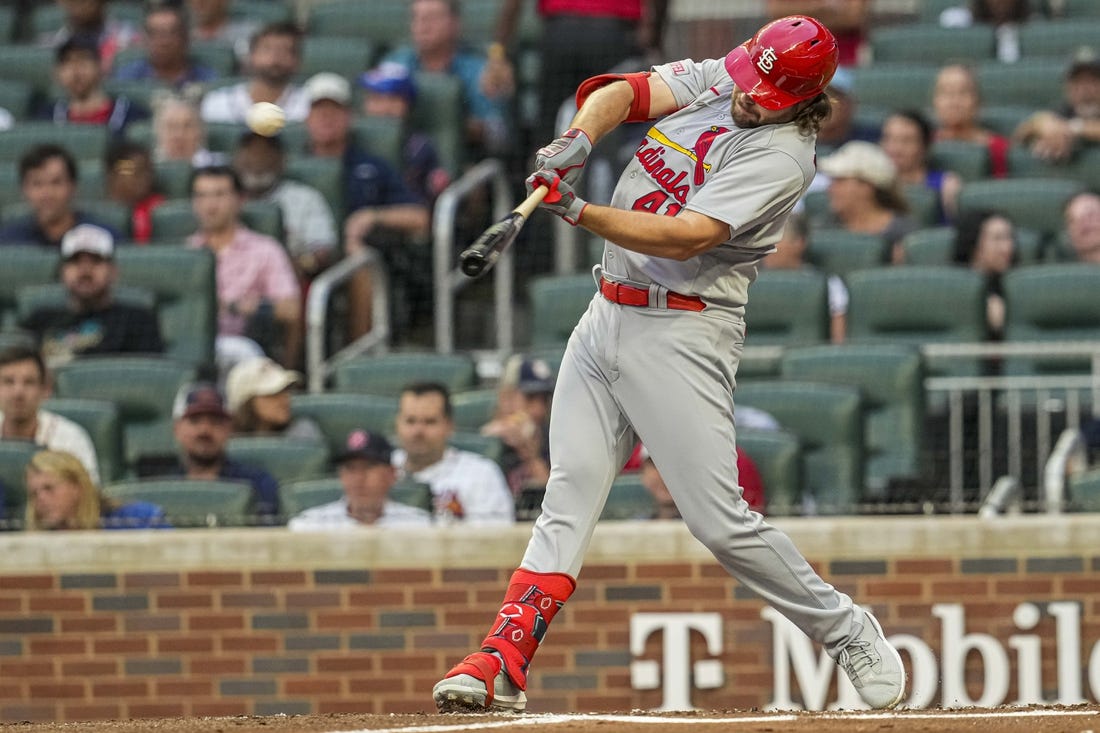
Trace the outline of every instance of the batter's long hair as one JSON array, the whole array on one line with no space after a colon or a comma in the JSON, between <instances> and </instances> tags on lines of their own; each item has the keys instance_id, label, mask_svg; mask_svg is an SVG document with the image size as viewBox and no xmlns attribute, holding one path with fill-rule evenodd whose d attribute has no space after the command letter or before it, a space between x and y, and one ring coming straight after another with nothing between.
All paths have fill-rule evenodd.
<instances>
[{"instance_id":1,"label":"batter's long hair","mask_svg":"<svg viewBox=\"0 0 1100 733\"><path fill-rule=\"evenodd\" d=\"M832 102L826 93L822 92L815 97L794 117L793 122L798 126L800 133L807 136L816 135L820 130L822 123L828 118L832 111Z\"/></svg>"}]
</instances>

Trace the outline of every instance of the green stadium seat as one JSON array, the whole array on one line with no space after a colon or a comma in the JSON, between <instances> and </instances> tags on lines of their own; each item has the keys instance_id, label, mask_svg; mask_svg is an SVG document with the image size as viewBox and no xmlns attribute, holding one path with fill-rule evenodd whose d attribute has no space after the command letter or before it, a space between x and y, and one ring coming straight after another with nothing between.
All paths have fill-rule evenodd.
<instances>
[{"instance_id":1,"label":"green stadium seat","mask_svg":"<svg viewBox=\"0 0 1100 733\"><path fill-rule=\"evenodd\" d=\"M70 124L58 124L48 121L24 121L0 134L0 165L7 165L6 161L16 162L30 147L44 143L50 143L62 145L76 157L82 159L92 158L101 159L108 145L108 135L106 127L94 125ZM0 47L0 70L3 70L3 49Z\"/></svg>"},{"instance_id":2,"label":"green stadium seat","mask_svg":"<svg viewBox=\"0 0 1100 733\"><path fill-rule=\"evenodd\" d=\"M477 431L494 417L498 402L498 393L496 389L481 389L457 393L451 396L453 412L453 421L457 430Z\"/></svg>"},{"instance_id":3,"label":"green stadium seat","mask_svg":"<svg viewBox=\"0 0 1100 733\"><path fill-rule=\"evenodd\" d=\"M432 513L434 509L433 495L430 484L406 477L397 481L389 492L389 498L395 501L422 509L427 512Z\"/></svg>"},{"instance_id":4,"label":"green stadium seat","mask_svg":"<svg viewBox=\"0 0 1100 733\"><path fill-rule=\"evenodd\" d=\"M763 268L750 287L745 313L746 331L745 344L748 349L759 346L788 346L826 342L829 338L829 313L826 275L815 269L788 270ZM778 374L778 359L755 359L747 351L738 368L738 378Z\"/></svg>"},{"instance_id":5,"label":"green stadium seat","mask_svg":"<svg viewBox=\"0 0 1100 733\"><path fill-rule=\"evenodd\" d=\"M528 288L531 307L531 342L533 346L564 345L595 294L596 286L590 273L586 272L574 275L551 275L532 278Z\"/></svg>"},{"instance_id":6,"label":"green stadium seat","mask_svg":"<svg viewBox=\"0 0 1100 733\"><path fill-rule=\"evenodd\" d=\"M42 284L30 285L19 290L16 296L16 310L18 321L23 322L35 311L41 308L64 308L68 301L68 292L63 284L55 282ZM115 298L118 302L145 308L156 308L156 298L152 292L143 288L125 284L117 284L114 289Z\"/></svg>"},{"instance_id":7,"label":"green stadium seat","mask_svg":"<svg viewBox=\"0 0 1100 733\"><path fill-rule=\"evenodd\" d=\"M1100 18L1079 18L1048 20L1034 19L1020 25L1019 38L1022 63L1028 63L1039 57L1050 57L1063 64L1081 47L1094 47L1100 35Z\"/></svg>"},{"instance_id":8,"label":"green stadium seat","mask_svg":"<svg viewBox=\"0 0 1100 733\"><path fill-rule=\"evenodd\" d=\"M342 221L345 215L344 186L344 178L342 161L338 159L304 155L287 155L286 172L287 177L313 187L321 193L331 208L337 222Z\"/></svg>"},{"instance_id":9,"label":"green stadium seat","mask_svg":"<svg viewBox=\"0 0 1100 733\"><path fill-rule=\"evenodd\" d=\"M230 18L248 19L261 25L292 21L294 20L294 3L287 0L235 0L231 3Z\"/></svg>"},{"instance_id":10,"label":"green stadium seat","mask_svg":"<svg viewBox=\"0 0 1100 733\"><path fill-rule=\"evenodd\" d=\"M1094 0L1059 0L1063 17L1068 18L1093 18L1100 17L1100 8Z\"/></svg>"},{"instance_id":11,"label":"green stadium seat","mask_svg":"<svg viewBox=\"0 0 1100 733\"><path fill-rule=\"evenodd\" d=\"M123 464L122 447L122 439L118 409L115 404L106 400L52 398L43 402L42 409L59 414L77 423L87 431L95 447L101 480L104 483L121 479L125 473Z\"/></svg>"},{"instance_id":12,"label":"green stadium seat","mask_svg":"<svg viewBox=\"0 0 1100 733\"><path fill-rule=\"evenodd\" d=\"M279 503L286 519L290 518L309 508L333 502L343 497L343 490L339 479L333 476L323 478L279 484Z\"/></svg>"},{"instance_id":13,"label":"green stadium seat","mask_svg":"<svg viewBox=\"0 0 1100 733\"><path fill-rule=\"evenodd\" d=\"M307 36L303 43L300 74L305 78L322 71L333 72L352 80L368 68L376 54L373 46L361 38L351 37Z\"/></svg>"},{"instance_id":14,"label":"green stadium seat","mask_svg":"<svg viewBox=\"0 0 1100 733\"><path fill-rule=\"evenodd\" d=\"M197 231L197 221L193 213L189 199L168 199L152 210L152 237L155 243L173 242L178 244ZM281 211L276 203L264 201L249 201L242 206L241 219L246 226L281 241L284 234Z\"/></svg>"},{"instance_id":15,"label":"green stadium seat","mask_svg":"<svg viewBox=\"0 0 1100 733\"><path fill-rule=\"evenodd\" d=\"M37 94L44 96L48 94L53 81L54 49L45 46L0 44L0 78L19 80L30 84ZM12 130L7 130L2 137L6 137L11 134Z\"/></svg>"},{"instance_id":16,"label":"green stadium seat","mask_svg":"<svg viewBox=\"0 0 1100 733\"><path fill-rule=\"evenodd\" d=\"M877 63L866 67L856 67L852 69L854 93L861 106L877 106L889 109L908 108L914 107L921 108L930 103L931 93L938 69L936 65L928 63Z\"/></svg>"},{"instance_id":17,"label":"green stadium seat","mask_svg":"<svg viewBox=\"0 0 1100 733\"><path fill-rule=\"evenodd\" d=\"M171 91L170 88L156 84L146 80L131 80L105 79L103 85L106 92L111 95L125 97L133 104L151 113L156 99Z\"/></svg>"},{"instance_id":18,"label":"green stadium seat","mask_svg":"<svg viewBox=\"0 0 1100 733\"><path fill-rule=\"evenodd\" d=\"M442 165L455 177L459 174L465 161L465 110L462 83L457 77L442 73L418 71L413 75L418 93L410 114L409 124L412 128L428 135L435 145Z\"/></svg>"},{"instance_id":19,"label":"green stadium seat","mask_svg":"<svg viewBox=\"0 0 1100 733\"><path fill-rule=\"evenodd\" d=\"M941 15L943 11L949 8L959 7L960 3L956 0L922 0L918 5L918 21L922 23L938 23Z\"/></svg>"},{"instance_id":20,"label":"green stadium seat","mask_svg":"<svg viewBox=\"0 0 1100 733\"><path fill-rule=\"evenodd\" d=\"M35 348L37 344L34 335L28 332L19 330L0 330L0 352L15 347Z\"/></svg>"},{"instance_id":21,"label":"green stadium seat","mask_svg":"<svg viewBox=\"0 0 1100 733\"><path fill-rule=\"evenodd\" d=\"M892 481L919 479L923 472L922 460L924 417L923 365L919 350L914 346L886 344L845 344L791 349L784 353L781 370L784 379L847 385L859 388L863 402L865 466L865 499L886 499L886 490Z\"/></svg>"},{"instance_id":22,"label":"green stadium seat","mask_svg":"<svg viewBox=\"0 0 1100 733\"><path fill-rule=\"evenodd\" d=\"M903 195L909 207L908 217L919 227L926 227L935 226L941 223L940 212L941 206L938 192L922 184L907 184L902 186Z\"/></svg>"},{"instance_id":23,"label":"green stadium seat","mask_svg":"<svg viewBox=\"0 0 1100 733\"><path fill-rule=\"evenodd\" d=\"M0 107L8 111L17 122L25 120L31 115L34 96L34 88L28 81L15 79L0 79ZM0 6L1 11L6 6Z\"/></svg>"},{"instance_id":24,"label":"green stadium seat","mask_svg":"<svg viewBox=\"0 0 1100 733\"><path fill-rule=\"evenodd\" d=\"M889 250L883 238L878 235L853 232L842 229L817 229L810 232L807 259L824 273L845 277L852 271L880 266L889 261Z\"/></svg>"},{"instance_id":25,"label":"green stadium seat","mask_svg":"<svg viewBox=\"0 0 1100 733\"><path fill-rule=\"evenodd\" d=\"M1034 108L1021 104L1011 105L985 104L980 111L979 116L980 123L995 132L1007 137L1011 136L1019 124L1033 112Z\"/></svg>"},{"instance_id":26,"label":"green stadium seat","mask_svg":"<svg viewBox=\"0 0 1100 733\"><path fill-rule=\"evenodd\" d=\"M1100 266L1081 263L1064 263L1015 268L1004 275L1003 284L1006 309L1005 341L1069 341L1094 342L1100 339ZM1050 357L1014 357L1005 359L1004 369L1007 374L1052 374L1071 373L1088 374L1091 370L1089 357Z\"/></svg>"},{"instance_id":27,"label":"green stadium seat","mask_svg":"<svg viewBox=\"0 0 1100 733\"><path fill-rule=\"evenodd\" d=\"M15 7L11 5L0 6L0 45L7 45L17 39L14 38L17 25L16 20Z\"/></svg>"},{"instance_id":28,"label":"green stadium seat","mask_svg":"<svg viewBox=\"0 0 1100 733\"><path fill-rule=\"evenodd\" d=\"M394 118L374 116L357 115L353 123L353 131L356 142L362 146L365 151L382 158L388 162L397 170L401 170L403 166L403 149L405 134L401 121Z\"/></svg>"},{"instance_id":29,"label":"green stadium seat","mask_svg":"<svg viewBox=\"0 0 1100 733\"><path fill-rule=\"evenodd\" d=\"M58 3L34 3L31 17L30 28L33 41L43 34L53 33L62 27L64 23L63 7ZM140 30L144 17L144 5L136 0L114 0L108 7L107 17L111 20L128 23Z\"/></svg>"},{"instance_id":30,"label":"green stadium seat","mask_svg":"<svg viewBox=\"0 0 1100 733\"><path fill-rule=\"evenodd\" d=\"M238 72L238 64L236 55L232 45L224 41L219 41L192 39L191 43L190 54L193 60L217 73L219 77L230 77ZM235 6L231 5L231 13Z\"/></svg>"},{"instance_id":31,"label":"green stadium seat","mask_svg":"<svg viewBox=\"0 0 1100 733\"><path fill-rule=\"evenodd\" d=\"M1009 178L966 182L960 190L958 204L960 214L975 210L993 210L1005 212L1017 226L1037 230L1046 242L1063 228L1063 206L1073 195L1084 189L1084 185L1076 181L1050 178Z\"/></svg>"},{"instance_id":32,"label":"green stadium seat","mask_svg":"<svg viewBox=\"0 0 1100 733\"><path fill-rule=\"evenodd\" d=\"M274 436L235 436L230 439L226 448L229 457L242 463L262 468L274 477L279 484L323 477L329 473L329 449L325 443Z\"/></svg>"},{"instance_id":33,"label":"green stadium seat","mask_svg":"<svg viewBox=\"0 0 1100 733\"><path fill-rule=\"evenodd\" d=\"M1066 62L1061 59L1031 59L1013 64L987 62L978 66L978 81L983 97L983 103L989 105L1020 105L1029 106L1033 109L1059 107L1062 102L1063 81Z\"/></svg>"},{"instance_id":34,"label":"green stadium seat","mask_svg":"<svg viewBox=\"0 0 1100 733\"><path fill-rule=\"evenodd\" d=\"M343 451L348 434L354 430L361 428L388 435L394 432L398 403L395 396L333 392L292 395L291 404L292 414L296 417L308 417L317 422L328 443L331 454L336 455Z\"/></svg>"},{"instance_id":35,"label":"green stadium seat","mask_svg":"<svg viewBox=\"0 0 1100 733\"><path fill-rule=\"evenodd\" d=\"M104 487L104 493L107 497L123 502L143 501L158 505L163 510L168 521L175 527L247 526L250 522L251 485L244 482L213 480L191 480L181 478L177 479L141 479L114 483Z\"/></svg>"},{"instance_id":36,"label":"green stadium seat","mask_svg":"<svg viewBox=\"0 0 1100 733\"><path fill-rule=\"evenodd\" d=\"M427 381L443 383L453 394L474 388L477 382L475 362L471 356L463 354L441 354L427 352L423 353L395 353L355 358L336 367L334 384L336 391L397 397L408 383Z\"/></svg>"},{"instance_id":37,"label":"green stadium seat","mask_svg":"<svg viewBox=\"0 0 1100 733\"><path fill-rule=\"evenodd\" d=\"M189 161L177 160L165 160L156 162L155 176L157 189L170 199L189 199L190 193L190 178L194 169Z\"/></svg>"},{"instance_id":38,"label":"green stadium seat","mask_svg":"<svg viewBox=\"0 0 1100 733\"><path fill-rule=\"evenodd\" d=\"M4 266L0 268L0 321L14 325L15 320L17 296L19 290L29 285L55 283L58 254L48 248L32 245L12 245L3 247Z\"/></svg>"},{"instance_id":39,"label":"green stadium seat","mask_svg":"<svg viewBox=\"0 0 1100 733\"><path fill-rule=\"evenodd\" d=\"M242 208L241 218L245 225L256 231L283 242L285 237L285 232L283 226L281 209L277 203L270 201L247 201Z\"/></svg>"},{"instance_id":40,"label":"green stadium seat","mask_svg":"<svg viewBox=\"0 0 1100 733\"><path fill-rule=\"evenodd\" d=\"M895 26L886 26L871 29L868 40L875 63L927 63L933 59L948 61L981 61L994 58L996 42L993 27L987 24L978 24L962 28L945 28L936 23L908 23Z\"/></svg>"},{"instance_id":41,"label":"green stadium seat","mask_svg":"<svg viewBox=\"0 0 1100 733\"><path fill-rule=\"evenodd\" d=\"M458 449L476 453L490 459L499 464L503 459L505 447L502 441L496 437L483 435L476 431L463 431L457 430L452 434L449 444Z\"/></svg>"},{"instance_id":42,"label":"green stadium seat","mask_svg":"<svg viewBox=\"0 0 1100 733\"><path fill-rule=\"evenodd\" d=\"M410 18L407 4L390 2L368 3L361 0L329 0L323 3L313 3L310 8L307 24L309 35L315 37L322 36L353 37L382 48L392 47L398 40L408 38Z\"/></svg>"},{"instance_id":43,"label":"green stadium seat","mask_svg":"<svg viewBox=\"0 0 1100 733\"><path fill-rule=\"evenodd\" d=\"M904 252L904 263L910 265L922 265L943 266L950 265L954 262L955 234L954 228L949 226L940 226L915 230L906 236L902 244Z\"/></svg>"},{"instance_id":44,"label":"green stadium seat","mask_svg":"<svg viewBox=\"0 0 1100 733\"><path fill-rule=\"evenodd\" d=\"M815 382L785 381L746 382L739 385L734 397L740 404L759 408L773 415L783 427L798 436L802 449L802 473L806 488L816 505L816 512L822 514L847 514L856 512L863 495L864 468L863 447L863 412L860 391L856 387Z\"/></svg>"},{"instance_id":45,"label":"green stadium seat","mask_svg":"<svg viewBox=\"0 0 1100 733\"><path fill-rule=\"evenodd\" d=\"M600 520L641 520L651 518L656 509L656 503L652 496L642 483L640 473L630 473L621 475L614 480L600 516Z\"/></svg>"},{"instance_id":46,"label":"green stadium seat","mask_svg":"<svg viewBox=\"0 0 1100 733\"><path fill-rule=\"evenodd\" d=\"M74 203L75 209L89 214L121 234L124 240L129 239L131 232L131 225L132 217L130 211L124 206L112 201L97 199L80 198ZM7 222L31 213L31 208L27 202L21 200L5 204L0 209L0 220ZM91 191L90 186L85 186L84 191Z\"/></svg>"},{"instance_id":47,"label":"green stadium seat","mask_svg":"<svg viewBox=\"0 0 1100 733\"><path fill-rule=\"evenodd\" d=\"M1069 497L1069 506L1072 511L1085 512L1100 512L1100 468L1096 468L1070 477L1068 489Z\"/></svg>"},{"instance_id":48,"label":"green stadium seat","mask_svg":"<svg viewBox=\"0 0 1100 733\"><path fill-rule=\"evenodd\" d=\"M207 145L210 150L226 154L231 156L238 146L238 140L249 130L244 124L225 122L213 122L205 124L207 135ZM222 79L210 85L211 89L232 85L245 80L234 76L233 78Z\"/></svg>"},{"instance_id":49,"label":"green stadium seat","mask_svg":"<svg viewBox=\"0 0 1100 733\"><path fill-rule=\"evenodd\" d=\"M42 448L29 441L0 440L0 482L4 489L3 505L0 509L0 528L22 528L27 499L25 479L25 467L32 456Z\"/></svg>"},{"instance_id":50,"label":"green stadium seat","mask_svg":"<svg viewBox=\"0 0 1100 733\"><path fill-rule=\"evenodd\" d=\"M989 149L986 144L960 141L940 141L933 144L930 150L930 157L934 168L955 172L963 181L982 179L990 176L990 162Z\"/></svg>"},{"instance_id":51,"label":"green stadium seat","mask_svg":"<svg viewBox=\"0 0 1100 733\"><path fill-rule=\"evenodd\" d=\"M1078 148L1069 160L1056 162L1042 160L1033 155L1026 146L1013 146L1009 151L1009 171L1011 176L1023 178L1058 178L1081 182L1084 186L1094 190L1100 188L1100 149L1091 146Z\"/></svg>"},{"instance_id":52,"label":"green stadium seat","mask_svg":"<svg viewBox=\"0 0 1100 733\"><path fill-rule=\"evenodd\" d=\"M786 430L738 429L736 437L738 448L746 454L757 468L763 483L766 502L766 513L770 516L783 516L799 514L802 508L803 490L801 446L797 435Z\"/></svg>"}]
</instances>

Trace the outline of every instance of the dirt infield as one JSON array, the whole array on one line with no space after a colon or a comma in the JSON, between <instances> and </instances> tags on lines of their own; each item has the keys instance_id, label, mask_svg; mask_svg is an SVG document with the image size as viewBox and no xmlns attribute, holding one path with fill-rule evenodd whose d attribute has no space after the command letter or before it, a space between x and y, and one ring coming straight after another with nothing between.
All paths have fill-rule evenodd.
<instances>
[{"instance_id":1,"label":"dirt infield","mask_svg":"<svg viewBox=\"0 0 1100 733\"><path fill-rule=\"evenodd\" d=\"M502 733L543 731L550 733L657 733L685 731L704 733L787 733L899 733L1093 733L1100 730L1100 705L1065 707L1009 707L994 709L832 712L699 711L688 713L631 712L614 714L570 715L543 714L470 716L466 715L413 714L409 715L249 716L225 718L160 719L53 724L21 723L0 724L0 733L452 733L481 730Z\"/></svg>"}]
</instances>

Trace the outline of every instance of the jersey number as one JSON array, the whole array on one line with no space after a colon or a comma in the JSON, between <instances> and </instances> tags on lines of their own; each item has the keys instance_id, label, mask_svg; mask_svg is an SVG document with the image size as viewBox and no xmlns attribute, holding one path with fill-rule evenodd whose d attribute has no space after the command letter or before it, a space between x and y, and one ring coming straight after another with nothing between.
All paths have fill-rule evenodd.
<instances>
[{"instance_id":1,"label":"jersey number","mask_svg":"<svg viewBox=\"0 0 1100 733\"><path fill-rule=\"evenodd\" d=\"M662 213L659 208L666 203L670 197L668 194L662 191L653 191L637 199L633 204L632 209L658 214ZM665 216L676 216L683 208L681 204L674 201L667 204L663 213Z\"/></svg>"}]
</instances>

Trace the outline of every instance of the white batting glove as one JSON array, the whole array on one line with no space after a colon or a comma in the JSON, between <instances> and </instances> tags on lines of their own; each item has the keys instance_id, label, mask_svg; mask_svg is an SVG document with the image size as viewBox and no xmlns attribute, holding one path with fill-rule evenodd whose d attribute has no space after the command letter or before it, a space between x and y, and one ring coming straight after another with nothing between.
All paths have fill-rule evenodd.
<instances>
[{"instance_id":1,"label":"white batting glove","mask_svg":"<svg viewBox=\"0 0 1100 733\"><path fill-rule=\"evenodd\" d=\"M566 184L572 184L579 178L593 145L587 134L578 128L570 128L561 136L537 151L535 161L536 168L540 170L549 170L555 172Z\"/></svg>"}]
</instances>

